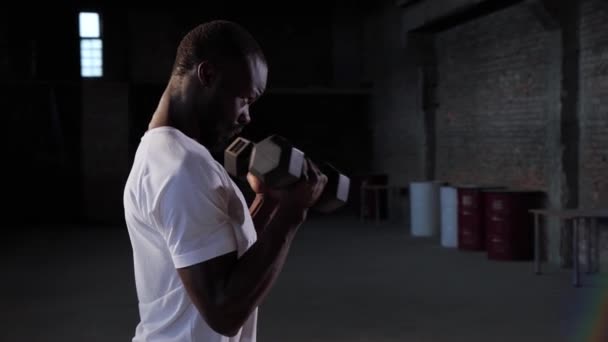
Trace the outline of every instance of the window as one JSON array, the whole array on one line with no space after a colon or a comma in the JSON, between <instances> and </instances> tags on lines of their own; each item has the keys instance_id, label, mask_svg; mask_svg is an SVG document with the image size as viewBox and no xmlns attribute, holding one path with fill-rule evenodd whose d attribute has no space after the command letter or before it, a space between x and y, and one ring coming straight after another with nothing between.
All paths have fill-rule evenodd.
<instances>
[{"instance_id":1,"label":"window","mask_svg":"<svg viewBox=\"0 0 608 342\"><path fill-rule=\"evenodd\" d=\"M102 44L99 14L94 12L81 12L79 15L80 52L81 58L81 77L101 77L103 74L103 61Z\"/></svg>"}]
</instances>

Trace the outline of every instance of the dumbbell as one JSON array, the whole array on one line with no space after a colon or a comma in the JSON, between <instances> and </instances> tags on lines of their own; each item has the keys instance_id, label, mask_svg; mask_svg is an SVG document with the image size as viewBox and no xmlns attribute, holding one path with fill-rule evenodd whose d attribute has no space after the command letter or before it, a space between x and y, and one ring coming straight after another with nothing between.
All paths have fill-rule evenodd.
<instances>
[{"instance_id":1,"label":"dumbbell","mask_svg":"<svg viewBox=\"0 0 608 342\"><path fill-rule=\"evenodd\" d=\"M293 146L284 138L278 135L273 135L256 144L239 136L225 151L224 158L224 165L229 174L236 178L244 179L249 171L264 183L271 187L283 187L297 182L301 177L305 156L303 152ZM321 172L327 176L328 181L322 194L313 208L320 212L326 213L336 210L347 202L349 194L350 179L328 163L323 163L319 165Z\"/></svg>"},{"instance_id":2,"label":"dumbbell","mask_svg":"<svg viewBox=\"0 0 608 342\"><path fill-rule=\"evenodd\" d=\"M251 141L241 137L237 137L224 151L224 167L229 174L234 177L241 180L246 180L246 176L249 171L250 158L254 145Z\"/></svg>"}]
</instances>

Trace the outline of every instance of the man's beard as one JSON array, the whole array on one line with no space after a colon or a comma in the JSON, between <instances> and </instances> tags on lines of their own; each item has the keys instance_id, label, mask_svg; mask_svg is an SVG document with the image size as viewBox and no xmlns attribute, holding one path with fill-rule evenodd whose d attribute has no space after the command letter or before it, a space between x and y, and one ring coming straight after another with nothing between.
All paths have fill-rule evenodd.
<instances>
[{"instance_id":1,"label":"man's beard","mask_svg":"<svg viewBox=\"0 0 608 342\"><path fill-rule=\"evenodd\" d=\"M220 131L218 128L218 122L214 120L205 120L200 122L200 128L199 126L201 144L203 145L214 155L218 154L224 150L227 146L225 140L222 136Z\"/></svg>"},{"instance_id":2,"label":"man's beard","mask_svg":"<svg viewBox=\"0 0 608 342\"><path fill-rule=\"evenodd\" d=\"M236 127L225 121L225 116L219 103L211 103L205 109L201 108L202 117L199 122L200 141L210 152L215 158L223 158L224 151L236 136L235 131L241 128L240 127Z\"/></svg>"}]
</instances>

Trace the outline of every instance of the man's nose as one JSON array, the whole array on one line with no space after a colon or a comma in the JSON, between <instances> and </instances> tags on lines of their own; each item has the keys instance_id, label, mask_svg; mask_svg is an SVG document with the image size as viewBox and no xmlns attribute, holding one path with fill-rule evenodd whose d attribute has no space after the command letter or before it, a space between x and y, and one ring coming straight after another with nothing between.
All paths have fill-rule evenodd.
<instances>
[{"instance_id":1,"label":"man's nose","mask_svg":"<svg viewBox=\"0 0 608 342\"><path fill-rule=\"evenodd\" d=\"M238 118L238 123L242 125L246 125L250 123L251 119L250 118L249 110L247 107L245 110L241 112Z\"/></svg>"}]
</instances>

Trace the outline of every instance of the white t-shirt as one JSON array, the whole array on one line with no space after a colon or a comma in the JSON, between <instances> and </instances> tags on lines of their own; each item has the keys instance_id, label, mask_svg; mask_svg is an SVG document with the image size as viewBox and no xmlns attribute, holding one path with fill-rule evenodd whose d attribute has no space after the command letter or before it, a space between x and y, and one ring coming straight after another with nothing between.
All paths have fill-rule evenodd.
<instances>
[{"instance_id":1,"label":"white t-shirt","mask_svg":"<svg viewBox=\"0 0 608 342\"><path fill-rule=\"evenodd\" d=\"M132 342L170 341L189 342L252 342L256 340L257 308L237 335L231 338L219 334L208 326L191 301L175 268L186 267L237 250L239 258L256 241L257 237L247 204L241 191L231 179L221 164L216 161L205 147L176 129L169 127L159 127L147 131L141 139L124 191L124 206L126 223L133 251L134 271L140 318Z\"/></svg>"}]
</instances>

